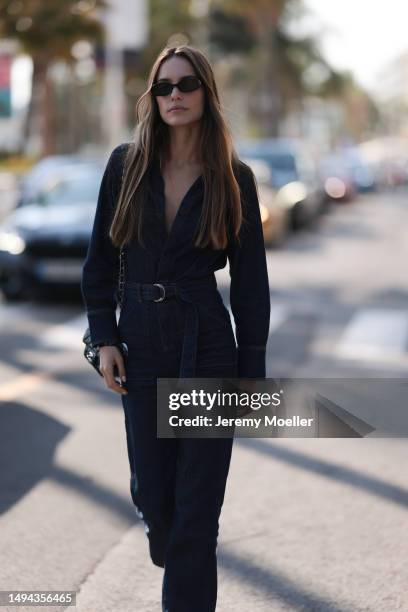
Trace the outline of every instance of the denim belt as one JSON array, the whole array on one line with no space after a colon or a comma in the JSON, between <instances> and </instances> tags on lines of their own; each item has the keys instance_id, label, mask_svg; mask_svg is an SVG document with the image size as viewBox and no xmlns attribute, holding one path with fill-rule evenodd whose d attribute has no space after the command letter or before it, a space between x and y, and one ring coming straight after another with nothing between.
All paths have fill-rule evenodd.
<instances>
[{"instance_id":1,"label":"denim belt","mask_svg":"<svg viewBox=\"0 0 408 612\"><path fill-rule=\"evenodd\" d=\"M199 314L197 303L203 303L211 291L217 291L217 283L214 274L197 279L175 282L163 281L159 281L155 283L143 283L131 281L125 281L125 290L128 289L133 293L134 292L138 301L149 301L160 302L173 297L185 301L188 305L185 324L180 369L179 374L180 378L194 378L196 370L196 357L198 340L199 324Z\"/></svg>"}]
</instances>

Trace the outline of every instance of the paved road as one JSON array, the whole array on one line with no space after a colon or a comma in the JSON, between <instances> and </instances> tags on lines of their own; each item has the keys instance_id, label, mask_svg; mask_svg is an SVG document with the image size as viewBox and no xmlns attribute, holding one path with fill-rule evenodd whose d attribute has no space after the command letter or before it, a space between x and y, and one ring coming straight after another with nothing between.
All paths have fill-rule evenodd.
<instances>
[{"instance_id":1,"label":"paved road","mask_svg":"<svg viewBox=\"0 0 408 612\"><path fill-rule=\"evenodd\" d=\"M83 612L159 612L162 570L148 563L146 535L133 510L128 493L128 468L120 398L106 390L82 359L80 339L85 323L80 302L0 304L1 363L0 370L1 427L0 432L1 493L0 498L0 589L65 589L78 591L77 608ZM407 469L408 449L405 438L368 438L362 439L236 439L220 527L218 611L393 611L408 610L407 529L408 484ZM338 207L315 228L292 237L284 249L268 253L272 303L271 330L268 355L268 376L330 376L406 377L408 368L408 287L404 263L408 258L406 194L366 195L350 206ZM218 273L219 286L226 292L227 271Z\"/></svg>"}]
</instances>

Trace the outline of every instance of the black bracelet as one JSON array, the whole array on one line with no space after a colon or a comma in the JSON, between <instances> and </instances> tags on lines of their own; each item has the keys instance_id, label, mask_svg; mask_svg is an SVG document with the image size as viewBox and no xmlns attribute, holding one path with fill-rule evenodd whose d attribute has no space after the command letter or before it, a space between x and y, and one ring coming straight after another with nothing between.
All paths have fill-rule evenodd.
<instances>
[{"instance_id":1,"label":"black bracelet","mask_svg":"<svg viewBox=\"0 0 408 612\"><path fill-rule=\"evenodd\" d=\"M94 348L99 348L105 346L119 346L119 344L118 342L108 341L102 341L94 344L93 345Z\"/></svg>"}]
</instances>

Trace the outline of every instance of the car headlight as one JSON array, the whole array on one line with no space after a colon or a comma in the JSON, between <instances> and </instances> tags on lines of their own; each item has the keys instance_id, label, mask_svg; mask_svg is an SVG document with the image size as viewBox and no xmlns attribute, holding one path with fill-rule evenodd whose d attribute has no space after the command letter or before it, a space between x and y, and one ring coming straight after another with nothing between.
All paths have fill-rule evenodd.
<instances>
[{"instance_id":1,"label":"car headlight","mask_svg":"<svg viewBox=\"0 0 408 612\"><path fill-rule=\"evenodd\" d=\"M268 219L270 215L268 210L266 206L264 204L260 203L260 209L261 219L262 223L265 223Z\"/></svg>"},{"instance_id":2,"label":"car headlight","mask_svg":"<svg viewBox=\"0 0 408 612\"><path fill-rule=\"evenodd\" d=\"M324 183L324 187L327 195L335 199L344 197L346 194L346 185L340 178L332 176L334 177L328 177Z\"/></svg>"},{"instance_id":3,"label":"car headlight","mask_svg":"<svg viewBox=\"0 0 408 612\"><path fill-rule=\"evenodd\" d=\"M6 231L2 231L0 234L0 250L9 252L10 253L16 255L21 253L25 250L26 244L23 238L18 234L14 232Z\"/></svg>"},{"instance_id":4,"label":"car headlight","mask_svg":"<svg viewBox=\"0 0 408 612\"><path fill-rule=\"evenodd\" d=\"M306 199L307 195L307 190L304 184L298 181L294 181L289 183L285 185L278 191L277 196L277 200L280 206L284 207L289 209L302 200Z\"/></svg>"}]
</instances>

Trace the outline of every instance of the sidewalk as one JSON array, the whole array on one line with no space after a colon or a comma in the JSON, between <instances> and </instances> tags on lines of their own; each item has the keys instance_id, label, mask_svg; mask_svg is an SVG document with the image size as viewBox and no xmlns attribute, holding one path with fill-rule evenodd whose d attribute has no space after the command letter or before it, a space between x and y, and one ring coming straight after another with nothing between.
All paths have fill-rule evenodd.
<instances>
[{"instance_id":1,"label":"sidewalk","mask_svg":"<svg viewBox=\"0 0 408 612\"><path fill-rule=\"evenodd\" d=\"M407 465L408 449L404 439L297 439L275 440L235 439L230 472L221 520L218 548L218 593L217 612L274 612L300 610L340 612L375 611L393 612L408 610L408 570L406 561L408 549L407 512L408 500L407 480L400 467ZM86 580L77 595L77 609L81 612L159 612L163 570L151 564L148 554L147 541L141 522L136 518L136 523L109 552Z\"/></svg>"}]
</instances>

